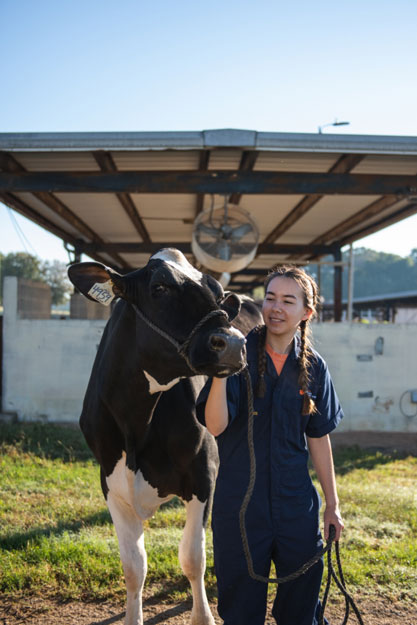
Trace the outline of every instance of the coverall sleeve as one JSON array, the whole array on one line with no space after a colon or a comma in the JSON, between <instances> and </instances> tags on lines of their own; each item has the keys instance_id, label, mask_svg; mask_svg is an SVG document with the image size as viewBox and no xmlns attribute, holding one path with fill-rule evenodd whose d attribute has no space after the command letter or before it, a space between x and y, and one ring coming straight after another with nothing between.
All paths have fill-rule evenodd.
<instances>
[{"instance_id":1,"label":"coverall sleeve","mask_svg":"<svg viewBox=\"0 0 417 625\"><path fill-rule=\"evenodd\" d=\"M338 398L326 363L322 361L322 365L320 369L319 382L317 390L317 396L312 398L314 399L316 410L310 417L305 431L307 436L314 438L319 438L328 434L335 429L343 417L343 412Z\"/></svg>"},{"instance_id":2,"label":"coverall sleeve","mask_svg":"<svg viewBox=\"0 0 417 625\"><path fill-rule=\"evenodd\" d=\"M228 412L229 416L229 423L236 417L239 411L240 403L240 393L241 375L235 375L228 378L226 387ZM201 391L197 399L196 406L197 418L201 424L205 425L205 407L212 381L209 379Z\"/></svg>"}]
</instances>

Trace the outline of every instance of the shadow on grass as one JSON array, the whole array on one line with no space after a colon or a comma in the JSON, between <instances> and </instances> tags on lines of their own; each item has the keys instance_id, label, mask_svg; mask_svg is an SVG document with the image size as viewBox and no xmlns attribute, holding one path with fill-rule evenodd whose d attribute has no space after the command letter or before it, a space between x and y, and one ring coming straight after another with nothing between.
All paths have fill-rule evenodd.
<instances>
[{"instance_id":1,"label":"shadow on grass","mask_svg":"<svg viewBox=\"0 0 417 625\"><path fill-rule=\"evenodd\" d=\"M77 424L62 425L58 424L28 423L8 423L0 422L0 446L11 445L23 453L30 453L46 459L59 459L65 462L84 461L94 458Z\"/></svg>"},{"instance_id":2,"label":"shadow on grass","mask_svg":"<svg viewBox=\"0 0 417 625\"><path fill-rule=\"evenodd\" d=\"M112 524L111 518L107 508L96 513L78 520L66 522L59 522L56 526L47 528L34 528L26 532L21 532L10 535L6 537L1 535L0 540L0 548L7 551L13 551L26 548L28 542L37 542L41 537L60 536L66 532L76 533L87 527L100 526Z\"/></svg>"},{"instance_id":3,"label":"shadow on grass","mask_svg":"<svg viewBox=\"0 0 417 625\"><path fill-rule=\"evenodd\" d=\"M404 459L410 455L406 453L393 451L384 451L373 449L364 449L356 447L345 447L334 450L334 458L335 470L337 475L345 475L356 469L373 469L380 465L384 465L399 459Z\"/></svg>"}]
</instances>

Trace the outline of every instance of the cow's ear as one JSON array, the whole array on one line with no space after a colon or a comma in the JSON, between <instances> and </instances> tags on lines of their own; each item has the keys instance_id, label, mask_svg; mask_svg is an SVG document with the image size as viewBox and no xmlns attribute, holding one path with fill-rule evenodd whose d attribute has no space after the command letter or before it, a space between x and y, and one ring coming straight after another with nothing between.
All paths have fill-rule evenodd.
<instances>
[{"instance_id":1,"label":"cow's ear","mask_svg":"<svg viewBox=\"0 0 417 625\"><path fill-rule=\"evenodd\" d=\"M84 262L70 265L68 269L68 275L71 281L84 296L93 301L101 303L108 306L115 297L123 297L123 277L118 273L99 263L93 262Z\"/></svg>"},{"instance_id":2,"label":"cow's ear","mask_svg":"<svg viewBox=\"0 0 417 625\"><path fill-rule=\"evenodd\" d=\"M228 315L229 321L233 321L233 319L240 313L241 302L238 296L234 293L230 292L226 292L224 297L220 305L222 310L224 310Z\"/></svg>"},{"instance_id":3,"label":"cow's ear","mask_svg":"<svg viewBox=\"0 0 417 625\"><path fill-rule=\"evenodd\" d=\"M203 274L204 278L203 277L204 282L213 293L217 302L222 301L224 297L223 289L221 285L215 278L208 274Z\"/></svg>"}]
</instances>

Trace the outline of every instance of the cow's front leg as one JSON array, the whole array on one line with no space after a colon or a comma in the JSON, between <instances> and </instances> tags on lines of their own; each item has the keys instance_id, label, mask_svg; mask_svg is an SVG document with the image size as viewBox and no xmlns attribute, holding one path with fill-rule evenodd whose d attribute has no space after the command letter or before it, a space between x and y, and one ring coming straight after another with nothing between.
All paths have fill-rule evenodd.
<instances>
[{"instance_id":1,"label":"cow's front leg","mask_svg":"<svg viewBox=\"0 0 417 625\"><path fill-rule=\"evenodd\" d=\"M194 496L190 502L186 502L186 522L179 548L179 558L182 569L191 584L193 599L193 604L191 618L191 625L215 625L208 603L204 583L204 576L206 563L205 550L205 530L203 524L204 509L206 504L202 503Z\"/></svg>"},{"instance_id":2,"label":"cow's front leg","mask_svg":"<svg viewBox=\"0 0 417 625\"><path fill-rule=\"evenodd\" d=\"M147 558L144 545L143 524L132 507L118 496L112 495L111 490L107 498L107 502L117 534L127 590L127 599L125 625L143 625L142 602L142 592L147 570Z\"/></svg>"}]
</instances>

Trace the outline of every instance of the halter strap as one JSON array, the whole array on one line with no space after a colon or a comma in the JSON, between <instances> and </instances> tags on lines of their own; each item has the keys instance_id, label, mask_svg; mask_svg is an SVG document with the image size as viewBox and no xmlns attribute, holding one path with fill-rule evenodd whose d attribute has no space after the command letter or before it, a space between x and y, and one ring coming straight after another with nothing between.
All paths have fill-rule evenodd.
<instances>
[{"instance_id":1,"label":"halter strap","mask_svg":"<svg viewBox=\"0 0 417 625\"><path fill-rule=\"evenodd\" d=\"M226 312L220 309L211 311L207 314L197 323L183 343L180 343L166 332L148 319L138 307L137 305L133 304L132 305L136 313L147 325L161 336L167 340L175 347L177 351L185 360L190 369L195 373L198 374L198 373L191 363L188 356L188 349L193 338L196 333L204 324L208 320L216 316L222 316L228 319L228 316Z\"/></svg>"}]
</instances>

